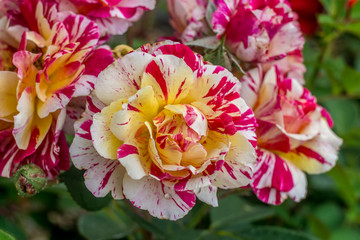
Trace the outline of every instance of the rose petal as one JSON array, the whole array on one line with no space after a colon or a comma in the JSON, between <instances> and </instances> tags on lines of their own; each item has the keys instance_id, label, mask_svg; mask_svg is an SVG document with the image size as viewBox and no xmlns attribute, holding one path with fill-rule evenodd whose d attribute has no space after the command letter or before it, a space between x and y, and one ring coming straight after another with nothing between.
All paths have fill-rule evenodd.
<instances>
[{"instance_id":1,"label":"rose petal","mask_svg":"<svg viewBox=\"0 0 360 240\"><path fill-rule=\"evenodd\" d=\"M114 160L117 159L117 149L124 143L116 137L111 131L110 128L112 116L118 111L122 109L122 105L126 102L126 99L121 99L114 102L108 106L102 109L101 113L96 113L93 117L93 123L91 127L91 134L93 142L95 148L102 157L112 159Z\"/></svg>"},{"instance_id":2,"label":"rose petal","mask_svg":"<svg viewBox=\"0 0 360 240\"><path fill-rule=\"evenodd\" d=\"M16 113L17 111L16 107L17 103L17 100L16 91L19 80L19 78L16 73L12 72L4 71L0 71L0 100L1 104L0 109L0 118L8 117Z\"/></svg>"},{"instance_id":3,"label":"rose petal","mask_svg":"<svg viewBox=\"0 0 360 240\"><path fill-rule=\"evenodd\" d=\"M133 95L140 89L142 76L145 70L145 69L152 60L154 56L144 53L137 52L133 52L119 59L110 65L103 71L99 75L97 80L95 84L95 92L97 97L104 103L108 105L112 102L117 100L120 98L127 98Z\"/></svg>"},{"instance_id":4,"label":"rose petal","mask_svg":"<svg viewBox=\"0 0 360 240\"><path fill-rule=\"evenodd\" d=\"M226 155L224 164L220 171L218 171L214 180L213 179L213 184L218 187L225 189L242 187L247 185L250 183L254 168L256 160L256 156L255 151L252 145L244 136L239 133L237 133L230 138L231 145L229 151Z\"/></svg>"},{"instance_id":5,"label":"rose petal","mask_svg":"<svg viewBox=\"0 0 360 240\"><path fill-rule=\"evenodd\" d=\"M186 64L184 60L174 56L170 55L162 55L156 57L153 61L149 63L146 69L142 79L141 88L148 86L152 86L160 106L164 106L166 104L176 104L180 103L186 97L193 82L193 72L190 67Z\"/></svg>"},{"instance_id":6,"label":"rose petal","mask_svg":"<svg viewBox=\"0 0 360 240\"><path fill-rule=\"evenodd\" d=\"M206 203L214 207L218 207L217 191L217 187L212 186L208 186L206 187L200 188L196 193L197 198Z\"/></svg>"},{"instance_id":7,"label":"rose petal","mask_svg":"<svg viewBox=\"0 0 360 240\"><path fill-rule=\"evenodd\" d=\"M144 210L148 210L151 215L159 218L163 218L171 220L176 220L186 215L195 204L196 197L194 193L187 191L178 192L171 188L164 185L160 182L150 177L146 177L140 180L135 180L131 179L128 175L125 175L123 185L123 191L125 196L137 207Z\"/></svg>"},{"instance_id":8,"label":"rose petal","mask_svg":"<svg viewBox=\"0 0 360 240\"><path fill-rule=\"evenodd\" d=\"M332 168L335 164L338 157L338 152L339 148L342 143L342 140L334 134L329 127L325 119L321 119L320 132L318 136L311 140L304 143L299 147L288 153L278 153L281 157L295 164L299 168L309 173L313 174L317 174L325 172Z\"/></svg>"},{"instance_id":9,"label":"rose petal","mask_svg":"<svg viewBox=\"0 0 360 240\"><path fill-rule=\"evenodd\" d=\"M307 183L305 174L290 162L286 161L275 154L262 149L258 151L259 157L255 172L251 185L258 198L264 202L276 205L280 204L290 196L294 201L299 201L305 198Z\"/></svg>"}]
</instances>

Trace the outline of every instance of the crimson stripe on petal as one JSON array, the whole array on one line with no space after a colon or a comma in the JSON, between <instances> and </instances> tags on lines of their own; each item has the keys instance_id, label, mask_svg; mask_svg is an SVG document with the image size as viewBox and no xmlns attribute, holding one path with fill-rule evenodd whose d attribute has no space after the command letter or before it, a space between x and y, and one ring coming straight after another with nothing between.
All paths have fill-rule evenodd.
<instances>
[{"instance_id":1,"label":"crimson stripe on petal","mask_svg":"<svg viewBox=\"0 0 360 240\"><path fill-rule=\"evenodd\" d=\"M137 155L139 154L138 149L134 146L126 144L124 144L120 146L117 152L117 155L118 159L127 157L129 155L133 154L137 154Z\"/></svg>"},{"instance_id":2,"label":"crimson stripe on petal","mask_svg":"<svg viewBox=\"0 0 360 240\"><path fill-rule=\"evenodd\" d=\"M162 91L166 102L168 99L168 93L167 84L162 72L160 68L154 60L153 61L149 63L145 71L147 73L153 76L153 77L156 81L160 87Z\"/></svg>"}]
</instances>

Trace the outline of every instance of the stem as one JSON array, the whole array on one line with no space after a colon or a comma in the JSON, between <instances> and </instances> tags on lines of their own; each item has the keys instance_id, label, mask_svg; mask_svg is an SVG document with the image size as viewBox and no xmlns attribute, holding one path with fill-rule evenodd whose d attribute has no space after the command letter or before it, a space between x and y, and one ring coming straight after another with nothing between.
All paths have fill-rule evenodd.
<instances>
[{"instance_id":1,"label":"stem","mask_svg":"<svg viewBox=\"0 0 360 240\"><path fill-rule=\"evenodd\" d=\"M132 27L130 27L127 32L126 35L126 41L127 43L126 42L127 45L132 47L133 45L133 40Z\"/></svg>"},{"instance_id":2,"label":"stem","mask_svg":"<svg viewBox=\"0 0 360 240\"><path fill-rule=\"evenodd\" d=\"M326 39L325 38L325 42L316 61L314 70L308 82L308 88L312 89L315 85L317 77L321 69L322 64L325 59L325 56L330 53L331 53L332 45L335 39L339 37L342 33L342 31L337 31Z\"/></svg>"},{"instance_id":3,"label":"stem","mask_svg":"<svg viewBox=\"0 0 360 240\"><path fill-rule=\"evenodd\" d=\"M46 186L46 187L50 187L58 184L62 182L63 182L60 178L56 177L56 178L48 180Z\"/></svg>"}]
</instances>

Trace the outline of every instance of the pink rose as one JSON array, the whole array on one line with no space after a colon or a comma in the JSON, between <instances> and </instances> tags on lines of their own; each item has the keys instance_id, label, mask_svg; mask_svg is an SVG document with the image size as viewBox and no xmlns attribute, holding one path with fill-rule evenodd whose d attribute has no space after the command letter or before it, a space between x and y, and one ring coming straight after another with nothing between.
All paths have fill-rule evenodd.
<instances>
[{"instance_id":1,"label":"pink rose","mask_svg":"<svg viewBox=\"0 0 360 240\"><path fill-rule=\"evenodd\" d=\"M252 172L256 157L254 148L256 144L255 129L256 123L252 112L239 96L240 83L231 73L222 67L205 64L200 55L194 53L187 46L169 41L151 45L146 45L124 56L105 69L98 77L93 94L88 99L87 109L81 120L76 123L77 132L70 151L73 162L77 168L86 169L85 182L88 189L97 197L106 196L110 190L115 199L128 199L137 207L148 211L155 217L175 220L184 216L194 206L196 198L214 206L218 205L216 194L217 188L236 188L248 185L251 180Z\"/></svg>"},{"instance_id":2,"label":"pink rose","mask_svg":"<svg viewBox=\"0 0 360 240\"><path fill-rule=\"evenodd\" d=\"M15 39L14 43L20 48L14 53L12 61L16 68L16 73L2 71L0 77L3 85L8 85L0 105L0 110L1 132L2 144L0 148L0 175L9 177L18 166L27 163L34 163L40 166L50 178L60 171L69 168L69 154L63 131L66 114L66 107L73 97L87 96L93 88L95 79L99 72L113 61L112 54L109 50L99 48L95 49L99 36L97 25L83 16L59 12L54 1L26 0L20 2L12 8L8 9L10 24L7 32ZM14 35L12 29L24 30ZM20 42L16 42L18 35L22 36Z\"/></svg>"},{"instance_id":3,"label":"pink rose","mask_svg":"<svg viewBox=\"0 0 360 240\"><path fill-rule=\"evenodd\" d=\"M135 0L100 0L102 1L94 0L56 0L59 2L61 11L71 11L75 13L81 14L93 20L98 24L100 32L100 36L124 34L130 26L140 18L146 10L152 10L155 6L156 0L147 0L143 1Z\"/></svg>"},{"instance_id":4,"label":"pink rose","mask_svg":"<svg viewBox=\"0 0 360 240\"><path fill-rule=\"evenodd\" d=\"M303 48L304 40L294 13L293 13L287 0L220 0L215 1L216 9L212 17L213 28L219 38L225 37L226 45L240 60L248 62L264 62L274 60L285 57L290 52Z\"/></svg>"},{"instance_id":5,"label":"pink rose","mask_svg":"<svg viewBox=\"0 0 360 240\"><path fill-rule=\"evenodd\" d=\"M316 98L295 79L285 78L276 66L264 73L260 67L251 70L241 79L242 87L241 93L248 105L253 108L258 125L256 132L258 139L258 159L251 185L259 199L269 204L279 204L289 197L296 201L303 199L306 194L306 178L304 172L311 174L318 174L330 170L335 164L342 140L333 133L330 128L333 124L327 111L316 103Z\"/></svg>"},{"instance_id":6,"label":"pink rose","mask_svg":"<svg viewBox=\"0 0 360 240\"><path fill-rule=\"evenodd\" d=\"M192 41L196 38L202 37L203 35L202 33L206 31L206 24L204 23L206 14L207 0L167 0L167 5L169 13L171 18L170 23L177 33L179 38L184 42Z\"/></svg>"},{"instance_id":7,"label":"pink rose","mask_svg":"<svg viewBox=\"0 0 360 240\"><path fill-rule=\"evenodd\" d=\"M186 42L194 41L198 40L197 44L206 48L209 43L213 47L223 41L226 50L237 57L241 64L243 62L264 64L264 68L268 69L275 64L283 71L302 82L305 69L301 52L304 44L304 40L297 21L297 14L293 12L287 0L212 0L208 1L204 0L198 1L179 1L167 0L168 8L171 18L170 22L176 31L181 41Z\"/></svg>"}]
</instances>

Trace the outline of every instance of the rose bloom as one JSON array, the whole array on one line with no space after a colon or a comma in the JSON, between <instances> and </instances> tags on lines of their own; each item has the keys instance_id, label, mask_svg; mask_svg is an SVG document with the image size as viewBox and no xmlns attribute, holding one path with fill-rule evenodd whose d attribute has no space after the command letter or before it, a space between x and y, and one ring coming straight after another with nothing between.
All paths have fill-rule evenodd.
<instances>
[{"instance_id":1,"label":"rose bloom","mask_svg":"<svg viewBox=\"0 0 360 240\"><path fill-rule=\"evenodd\" d=\"M242 0L219 0L215 2L216 8L211 20L214 30L219 38L225 37L225 41L226 45L240 60L248 62L264 62L285 57L288 53L298 49L302 49L304 44L304 40L300 31L298 22L296 20L296 14L293 13L287 0L258 0L254 1Z\"/></svg>"},{"instance_id":2,"label":"rose bloom","mask_svg":"<svg viewBox=\"0 0 360 240\"><path fill-rule=\"evenodd\" d=\"M183 42L187 42L207 37L216 35L219 41L225 40L225 47L242 62L255 63L262 63L267 69L276 64L285 72L303 82L303 75L305 71L303 63L302 51L304 42L297 20L297 14L293 12L287 0L258 0L254 1L244 0L226 0L208 1L204 0L191 2L186 0L178 1L167 0L168 9L171 17L170 22ZM214 9L210 19L206 19L206 9ZM207 22L211 21L211 26Z\"/></svg>"},{"instance_id":3,"label":"rose bloom","mask_svg":"<svg viewBox=\"0 0 360 240\"><path fill-rule=\"evenodd\" d=\"M199 38L203 37L203 33L207 31L206 26L204 19L206 14L206 10L208 2L207 0L167 0L167 7L171 18L170 23L177 33L180 40L184 42L188 42L194 40L195 38Z\"/></svg>"},{"instance_id":4,"label":"rose bloom","mask_svg":"<svg viewBox=\"0 0 360 240\"><path fill-rule=\"evenodd\" d=\"M14 117L18 114L17 105L18 101L17 96L17 88L19 84L19 77L15 72L5 71L0 71L0 156L0 176L5 177L9 177L13 175L19 167L26 164L33 163L41 167L45 172L47 176L51 178L56 175L62 170L67 170L69 167L69 152L65 137L61 130L65 117L64 110L53 115L53 120L48 128L47 132L40 142L36 139L39 137L40 130L36 129L33 130L30 141L26 148L22 149L17 146L13 133L14 125Z\"/></svg>"},{"instance_id":5,"label":"rose bloom","mask_svg":"<svg viewBox=\"0 0 360 240\"><path fill-rule=\"evenodd\" d=\"M239 96L240 86L239 81L228 71L222 67L205 64L200 56L191 51L187 46L169 41L153 45L145 45L138 50L131 52L118 60L101 72L96 82L93 94L88 100L87 110L80 121L76 124L77 132L70 151L74 165L78 168L87 170L84 176L87 188L97 197L104 197L110 190L115 199L128 199L137 207L148 211L155 217L175 220L184 216L194 206L196 197L210 205L217 206L216 188L236 188L248 185L251 179L253 167L256 159L254 147L256 143L255 131L256 123L252 111Z\"/></svg>"},{"instance_id":6,"label":"rose bloom","mask_svg":"<svg viewBox=\"0 0 360 240\"><path fill-rule=\"evenodd\" d=\"M124 34L127 30L132 24L134 22L138 21L145 11L154 9L156 0L135 1L133 0L63 0L57 0L60 5L60 10L64 11L68 10L85 16L96 22L98 24L101 36L109 35L113 35Z\"/></svg>"},{"instance_id":7,"label":"rose bloom","mask_svg":"<svg viewBox=\"0 0 360 240\"><path fill-rule=\"evenodd\" d=\"M289 0L290 3L292 8L299 16L299 20L301 31L305 34L309 35L313 35L316 31L318 27L317 14L319 14L322 10L322 4L317 0Z\"/></svg>"},{"instance_id":8,"label":"rose bloom","mask_svg":"<svg viewBox=\"0 0 360 240\"><path fill-rule=\"evenodd\" d=\"M13 108L12 115L5 115L7 121L12 124L5 124L2 133L3 144L0 150L0 172L2 176L10 176L17 166L27 162L32 162L42 167L49 177L56 175L59 171L53 171L58 165L67 166L59 169L66 169L69 165L69 158L61 155L69 155L63 132L62 131L66 117L66 106L73 97L84 96L89 94L93 87L95 78L104 67L113 61L111 52L101 48L94 50L99 38L98 28L96 24L82 16L68 13L59 13L56 4L46 1L27 0L19 2L13 9L7 9L10 21L9 28L24 29L18 51L14 53L12 61L17 70L17 83L13 78L4 78L3 81L8 81L9 86L15 84L15 100L4 100L1 104L3 108ZM13 148L22 153L15 155ZM10 35L17 39L15 35L8 31ZM11 150L4 146L12 146ZM60 159L68 162L63 163Z\"/></svg>"},{"instance_id":9,"label":"rose bloom","mask_svg":"<svg viewBox=\"0 0 360 240\"><path fill-rule=\"evenodd\" d=\"M355 6L359 0L348 0L347 5L348 8L351 8Z\"/></svg>"},{"instance_id":10,"label":"rose bloom","mask_svg":"<svg viewBox=\"0 0 360 240\"><path fill-rule=\"evenodd\" d=\"M279 70L284 76L284 77L289 78L296 79L299 83L304 84L305 82L304 77L305 71L306 73L306 68L302 61L304 61L302 51L299 49L294 50L294 51L287 53L286 57L280 59L276 61L272 61L265 63L261 64L263 71L268 71L272 66L276 65Z\"/></svg>"},{"instance_id":11,"label":"rose bloom","mask_svg":"<svg viewBox=\"0 0 360 240\"><path fill-rule=\"evenodd\" d=\"M316 103L316 98L295 79L285 78L276 66L264 73L260 67L250 70L247 75L241 79L242 87L241 94L249 106L253 108L258 125L256 132L258 139L258 159L251 185L259 199L270 204L279 204L289 197L296 201L303 199L306 194L306 178L304 172L311 174L319 174L330 170L335 164L342 140L333 133L330 128L333 124L327 111Z\"/></svg>"}]
</instances>

